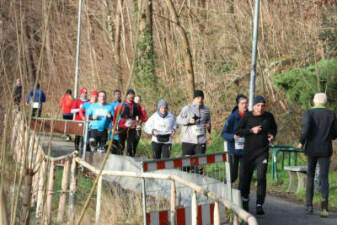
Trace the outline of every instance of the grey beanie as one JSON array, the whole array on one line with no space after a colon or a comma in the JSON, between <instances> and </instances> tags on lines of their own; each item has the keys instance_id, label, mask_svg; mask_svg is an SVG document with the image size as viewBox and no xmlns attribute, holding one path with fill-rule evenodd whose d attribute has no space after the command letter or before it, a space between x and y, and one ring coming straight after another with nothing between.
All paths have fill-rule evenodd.
<instances>
[{"instance_id":1,"label":"grey beanie","mask_svg":"<svg viewBox=\"0 0 337 225\"><path fill-rule=\"evenodd\" d=\"M166 100L162 99L160 100L159 100L157 105L158 107L159 110L161 106L169 107L168 106L168 104Z\"/></svg>"}]
</instances>

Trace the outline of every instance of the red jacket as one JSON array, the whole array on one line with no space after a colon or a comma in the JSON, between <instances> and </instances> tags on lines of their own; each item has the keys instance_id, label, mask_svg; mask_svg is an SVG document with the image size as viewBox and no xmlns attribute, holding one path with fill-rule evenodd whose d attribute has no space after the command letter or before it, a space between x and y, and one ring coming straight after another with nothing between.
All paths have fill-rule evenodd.
<instances>
[{"instance_id":1,"label":"red jacket","mask_svg":"<svg viewBox=\"0 0 337 225\"><path fill-rule=\"evenodd\" d=\"M73 100L71 96L68 94L66 94L60 98L59 105L62 109L62 113L65 114L69 114L71 113L71 109L73 104Z\"/></svg>"},{"instance_id":2,"label":"red jacket","mask_svg":"<svg viewBox=\"0 0 337 225\"><path fill-rule=\"evenodd\" d=\"M115 108L113 120L114 122L115 123L117 119L117 113L120 107L122 107L121 111L119 115L120 120L119 118L118 128L125 128L123 129L129 128L125 126L125 124L128 119L135 120L138 115L138 120L144 122L148 119L147 118L145 110L144 108L142 111L142 107L140 105L133 102L123 101L125 102L121 103ZM136 110L136 112L133 111Z\"/></svg>"},{"instance_id":3,"label":"red jacket","mask_svg":"<svg viewBox=\"0 0 337 225\"><path fill-rule=\"evenodd\" d=\"M73 112L75 112L75 120L84 120L81 117L79 111L80 113L80 109L84 103L88 101L89 100L83 100L80 98L78 99L77 99L73 102L71 110Z\"/></svg>"}]
</instances>

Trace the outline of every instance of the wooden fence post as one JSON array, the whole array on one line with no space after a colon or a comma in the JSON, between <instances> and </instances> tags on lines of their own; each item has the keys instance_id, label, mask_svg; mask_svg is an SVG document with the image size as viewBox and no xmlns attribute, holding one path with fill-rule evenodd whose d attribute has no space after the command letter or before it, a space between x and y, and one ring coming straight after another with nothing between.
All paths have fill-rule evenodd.
<instances>
[{"instance_id":1,"label":"wooden fence post","mask_svg":"<svg viewBox=\"0 0 337 225\"><path fill-rule=\"evenodd\" d=\"M220 225L220 215L219 204L216 200L215 202L214 209L214 225Z\"/></svg>"},{"instance_id":2,"label":"wooden fence post","mask_svg":"<svg viewBox=\"0 0 337 225\"><path fill-rule=\"evenodd\" d=\"M37 200L36 213L36 218L40 218L42 214L43 208L44 191L44 187L46 175L46 163L44 159L40 168L39 175L38 192Z\"/></svg>"},{"instance_id":3,"label":"wooden fence post","mask_svg":"<svg viewBox=\"0 0 337 225\"><path fill-rule=\"evenodd\" d=\"M66 193L68 185L69 172L70 164L70 159L67 159L64 164L64 168L63 172L61 188L61 193L59 203L59 205L57 217L57 221L58 223L62 223L64 218L65 207L66 201Z\"/></svg>"},{"instance_id":4,"label":"wooden fence post","mask_svg":"<svg viewBox=\"0 0 337 225\"><path fill-rule=\"evenodd\" d=\"M54 161L51 161L48 180L48 185L47 202L47 208L45 224L49 225L51 221L51 217L52 201L53 194L54 178L54 169L55 165Z\"/></svg>"},{"instance_id":5,"label":"wooden fence post","mask_svg":"<svg viewBox=\"0 0 337 225\"><path fill-rule=\"evenodd\" d=\"M176 223L176 188L175 181L173 180L171 180L171 200L170 202L171 206L170 213L170 217L171 225L175 225Z\"/></svg>"},{"instance_id":6,"label":"wooden fence post","mask_svg":"<svg viewBox=\"0 0 337 225\"><path fill-rule=\"evenodd\" d=\"M192 199L191 209L192 213L191 211L192 220L191 218L192 224L193 225L197 225L198 219L198 213L197 198L197 192L193 190Z\"/></svg>"},{"instance_id":7,"label":"wooden fence post","mask_svg":"<svg viewBox=\"0 0 337 225\"><path fill-rule=\"evenodd\" d=\"M76 155L74 155L72 160L71 171L71 180L69 196L69 224L73 224L74 222L75 217L74 214L75 194L76 190Z\"/></svg>"},{"instance_id":8,"label":"wooden fence post","mask_svg":"<svg viewBox=\"0 0 337 225\"><path fill-rule=\"evenodd\" d=\"M100 216L101 206L101 202L102 186L102 174L99 178L97 186L97 196L96 211L96 224L98 224Z\"/></svg>"}]
</instances>

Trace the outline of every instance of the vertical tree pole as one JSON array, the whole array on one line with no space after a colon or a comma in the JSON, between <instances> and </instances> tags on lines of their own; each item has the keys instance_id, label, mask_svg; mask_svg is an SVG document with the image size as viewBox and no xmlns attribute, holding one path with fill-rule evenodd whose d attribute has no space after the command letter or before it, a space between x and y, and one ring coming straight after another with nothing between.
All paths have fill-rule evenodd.
<instances>
[{"instance_id":1,"label":"vertical tree pole","mask_svg":"<svg viewBox=\"0 0 337 225\"><path fill-rule=\"evenodd\" d=\"M54 178L54 171L55 165L54 161L51 161L50 170L49 169L48 186L47 203L47 210L45 223L46 225L50 224L51 220L52 201L53 194Z\"/></svg>"},{"instance_id":2,"label":"vertical tree pole","mask_svg":"<svg viewBox=\"0 0 337 225\"><path fill-rule=\"evenodd\" d=\"M96 211L96 219L95 224L97 225L99 224L99 220L101 211L101 204L102 188L102 174L99 178L97 188L97 194Z\"/></svg>"},{"instance_id":3,"label":"vertical tree pole","mask_svg":"<svg viewBox=\"0 0 337 225\"><path fill-rule=\"evenodd\" d=\"M252 55L251 72L250 83L249 102L249 110L251 111L253 107L253 102L255 91L255 81L256 73L257 49L258 37L258 33L259 13L259 6L260 0L255 0L255 4L254 23L253 31L252 50Z\"/></svg>"},{"instance_id":4,"label":"vertical tree pole","mask_svg":"<svg viewBox=\"0 0 337 225\"><path fill-rule=\"evenodd\" d=\"M46 163L44 160L41 162L41 166L39 170L39 176L38 193L37 199L36 214L36 218L40 218L42 214L43 206L44 192L44 188L46 173Z\"/></svg>"},{"instance_id":5,"label":"vertical tree pole","mask_svg":"<svg viewBox=\"0 0 337 225\"><path fill-rule=\"evenodd\" d=\"M176 225L176 187L175 182L173 179L171 182L171 199L170 204L171 204L170 208L171 206L170 213L170 219L171 225Z\"/></svg>"},{"instance_id":6,"label":"vertical tree pole","mask_svg":"<svg viewBox=\"0 0 337 225\"><path fill-rule=\"evenodd\" d=\"M64 167L62 179L61 190L62 191L61 194L59 202L59 205L57 218L57 222L61 224L63 222L65 209L66 199L66 194L68 183L69 173L70 163L70 159L67 159L65 162Z\"/></svg>"},{"instance_id":7,"label":"vertical tree pole","mask_svg":"<svg viewBox=\"0 0 337 225\"><path fill-rule=\"evenodd\" d=\"M198 213L197 196L197 192L193 190L192 198L191 209L191 217L192 225L197 225L198 223Z\"/></svg>"},{"instance_id":8,"label":"vertical tree pole","mask_svg":"<svg viewBox=\"0 0 337 225\"><path fill-rule=\"evenodd\" d=\"M74 210L75 200L76 182L76 158L75 160L76 155L74 154L73 156L71 168L71 180L69 196L69 224L73 224L74 222Z\"/></svg>"},{"instance_id":9,"label":"vertical tree pole","mask_svg":"<svg viewBox=\"0 0 337 225\"><path fill-rule=\"evenodd\" d=\"M82 5L82 0L79 0L78 18L77 38L76 56L75 76L74 89L74 96L75 100L77 98L78 88L78 75L79 69L80 51L80 47L81 29L81 23Z\"/></svg>"}]
</instances>

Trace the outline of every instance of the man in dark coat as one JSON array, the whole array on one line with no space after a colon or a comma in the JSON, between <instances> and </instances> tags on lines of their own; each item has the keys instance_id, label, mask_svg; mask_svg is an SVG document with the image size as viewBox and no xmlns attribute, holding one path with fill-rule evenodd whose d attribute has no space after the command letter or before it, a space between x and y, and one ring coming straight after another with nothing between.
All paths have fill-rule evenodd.
<instances>
[{"instance_id":1,"label":"man in dark coat","mask_svg":"<svg viewBox=\"0 0 337 225\"><path fill-rule=\"evenodd\" d=\"M303 116L301 126L302 124L302 129L300 138L298 148L304 148L307 156L307 166L308 164L307 173L306 196L306 214L313 214L313 207L312 203L313 199L313 190L316 165L318 162L320 171L319 175L322 192L321 213L321 217L328 217L328 202L329 186L328 175L332 152L332 140L337 138L337 122L335 113L326 108L327 102L327 97L325 93L316 93L313 100L314 107L306 111Z\"/></svg>"},{"instance_id":2,"label":"man in dark coat","mask_svg":"<svg viewBox=\"0 0 337 225\"><path fill-rule=\"evenodd\" d=\"M15 89L14 87L13 96L14 104L16 108L17 111L21 110L20 109L20 104L22 96L22 90L21 79L17 79Z\"/></svg>"}]
</instances>

